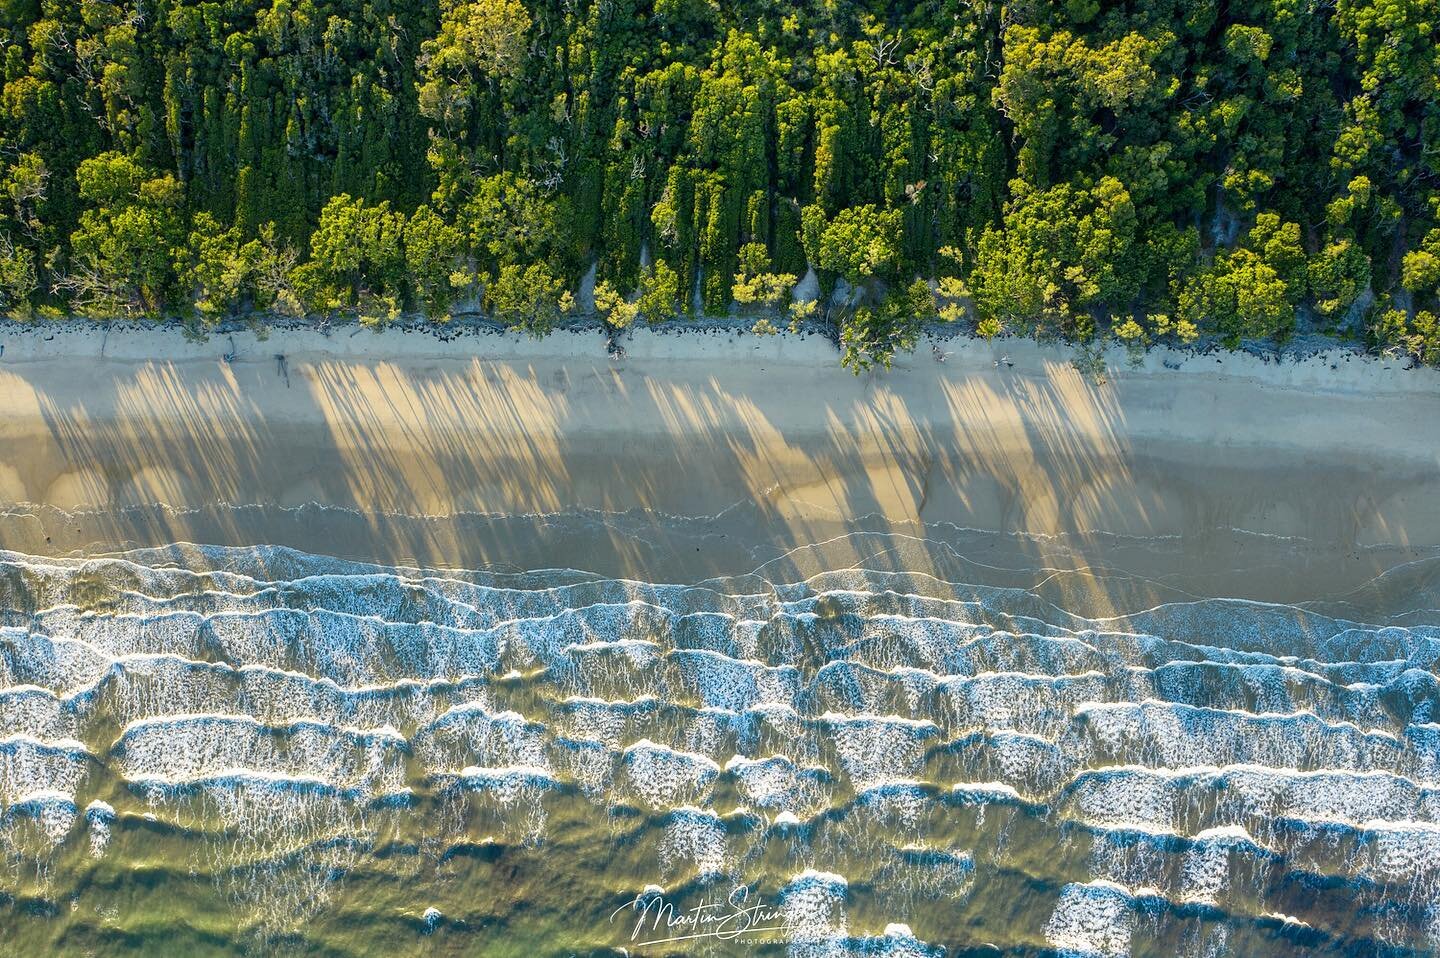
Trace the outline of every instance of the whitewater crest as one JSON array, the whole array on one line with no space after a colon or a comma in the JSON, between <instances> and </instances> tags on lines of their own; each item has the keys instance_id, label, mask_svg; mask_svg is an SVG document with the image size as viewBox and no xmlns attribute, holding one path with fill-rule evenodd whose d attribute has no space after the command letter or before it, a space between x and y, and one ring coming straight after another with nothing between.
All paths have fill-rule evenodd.
<instances>
[{"instance_id":1,"label":"whitewater crest","mask_svg":"<svg viewBox=\"0 0 1440 958\"><path fill-rule=\"evenodd\" d=\"M1429 951L1440 947L1440 628L1354 622L1299 608L1218 599L1175 603L1104 621L1068 614L1031 592L856 569L779 583L759 574L690 585L649 584L562 570L520 575L378 567L274 548L187 549L183 568L157 549L83 561L0 553L0 845L13 867L0 876L13 900L60 901L97 869L163 844L174 880L206 882L251 927L304 938L308 922L349 911L424 935L481 934L462 890L487 877L534 874L527 910L547 911L590 947L632 947L647 941L607 918L619 904L664 893L677 910L743 897L772 923L737 940L782 940L789 953L926 955L987 943L1089 955ZM346 891L379 876L396 879L393 903ZM696 947L737 941L711 931ZM498 901L490 917L522 921Z\"/></svg>"}]
</instances>

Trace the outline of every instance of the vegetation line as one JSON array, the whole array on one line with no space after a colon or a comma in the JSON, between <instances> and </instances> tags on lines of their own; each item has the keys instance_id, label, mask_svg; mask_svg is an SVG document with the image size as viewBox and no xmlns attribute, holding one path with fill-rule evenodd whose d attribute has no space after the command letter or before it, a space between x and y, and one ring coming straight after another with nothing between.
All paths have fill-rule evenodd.
<instances>
[{"instance_id":1,"label":"vegetation line","mask_svg":"<svg viewBox=\"0 0 1440 958\"><path fill-rule=\"evenodd\" d=\"M0 5L0 312L15 318L180 316L196 331L259 313L390 324L415 311L440 324L467 310L538 335L582 312L616 330L676 315L742 317L759 334L815 322L832 332L850 369L886 365L931 322L949 322L987 337L1006 331L1066 337L1082 344L1270 340L1317 332L1437 364L1440 346L1440 0L1255 1L970 3L957 0L775 4L763 0L149 0L12 0Z\"/></svg>"}]
</instances>

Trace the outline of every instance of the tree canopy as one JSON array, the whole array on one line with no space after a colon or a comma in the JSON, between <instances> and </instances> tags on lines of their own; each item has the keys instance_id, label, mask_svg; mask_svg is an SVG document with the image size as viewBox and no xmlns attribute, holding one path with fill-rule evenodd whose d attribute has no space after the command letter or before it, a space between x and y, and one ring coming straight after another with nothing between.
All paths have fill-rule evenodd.
<instances>
[{"instance_id":1,"label":"tree canopy","mask_svg":"<svg viewBox=\"0 0 1440 958\"><path fill-rule=\"evenodd\" d=\"M1005 328L1086 337L1098 329L1124 330L1130 342L1204 331L1231 338L1287 335L1300 326L1369 336L1377 345L1422 354L1440 297L1440 0L1102 2L1041 0L1008 6L941 0L895 3L674 0L13 0L0 5L0 310L15 317L72 312L93 316L188 315L205 324L252 312L352 314L378 323L411 309L441 320L467 307L539 332L572 308L582 274L597 269L597 311L619 324L699 311L774 318L827 312L856 364L912 342L915 279L937 283L941 316L992 335Z\"/></svg>"}]
</instances>

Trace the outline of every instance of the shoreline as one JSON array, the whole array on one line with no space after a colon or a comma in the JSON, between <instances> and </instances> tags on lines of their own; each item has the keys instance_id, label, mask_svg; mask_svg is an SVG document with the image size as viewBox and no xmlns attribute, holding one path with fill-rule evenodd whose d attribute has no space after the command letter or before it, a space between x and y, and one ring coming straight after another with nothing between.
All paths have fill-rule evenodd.
<instances>
[{"instance_id":1,"label":"shoreline","mask_svg":"<svg viewBox=\"0 0 1440 958\"><path fill-rule=\"evenodd\" d=\"M1440 545L1440 372L1336 350L1282 363L1250 354L1149 350L1134 369L1122 348L1110 352L1107 384L1096 386L1073 368L1071 348L1022 340L944 340L948 362L936 362L925 340L889 372L857 377L837 365L832 344L822 336L638 329L627 338L625 359L610 359L597 332L560 330L541 340L501 332L450 339L402 331L273 329L263 342L247 331L188 342L165 329L86 326L0 331L0 511L0 549L95 552L184 541L249 544L266 541L352 557L478 567L531 557L547 565L587 566L547 557L543 517L569 513L707 517L709 533L783 551L862 531L926 535L942 529L980 530L1037 541L1060 536L1074 565L1109 562L1106 536L1183 539L1190 567L1241 568L1248 535L1297 540L1336 561L1384 545L1415 555ZM640 572L675 560L633 548L613 529L567 546L599 566ZM744 551L733 545L723 561L686 560L685 575L742 571ZM346 522L303 522L294 511L310 503L354 512ZM274 526L236 519L226 503L276 510ZM1376 558L1346 560L1357 584L1383 568ZM475 541L459 541L446 516L471 516Z\"/></svg>"},{"instance_id":2,"label":"shoreline","mask_svg":"<svg viewBox=\"0 0 1440 958\"><path fill-rule=\"evenodd\" d=\"M638 322L621 330L614 330L593 312L569 316L538 339L478 312L458 314L448 322L437 322L420 313L406 314L379 327L364 327L352 316L329 321L273 315L228 319L197 330L181 318L91 319L77 316L23 321L0 317L0 344L11 338L20 343L36 337L47 342L54 334L83 335L99 331L103 338L115 331L125 335L164 333L180 343L203 346L237 334L254 338L258 329L265 337L277 332L314 335L328 341L379 333L429 338L441 347L463 339L515 337L535 342L558 335L612 337L627 341L636 336L750 336L761 340L774 337L753 333L756 317L699 315L693 317L681 315L659 323ZM1409 356L1382 357L1355 341L1312 331L1301 331L1280 342L1270 339L1245 339L1233 348L1212 332L1184 345L1174 341L1155 342L1138 347L1142 355L1154 353L1187 358L1243 355L1257 358L1263 363L1295 362L1321 355L1367 359L1406 370L1423 370L1428 368ZM1020 343L1074 352L1082 344L1067 339L1009 332L988 340L976 334L973 324L929 320L921 325L920 346L930 342L985 348ZM817 338L832 345L837 367L842 350L831 326L807 320L793 333L782 326L776 331L780 338L803 339ZM1111 337L1102 352L1112 360L1128 357L1126 344ZM898 351L895 362L918 356Z\"/></svg>"}]
</instances>

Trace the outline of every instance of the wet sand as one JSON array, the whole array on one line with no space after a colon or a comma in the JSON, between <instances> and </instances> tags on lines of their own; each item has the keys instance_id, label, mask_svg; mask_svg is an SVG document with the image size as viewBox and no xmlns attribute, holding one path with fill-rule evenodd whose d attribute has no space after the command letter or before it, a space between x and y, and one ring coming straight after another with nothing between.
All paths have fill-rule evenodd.
<instances>
[{"instance_id":1,"label":"wet sand","mask_svg":"<svg viewBox=\"0 0 1440 958\"><path fill-rule=\"evenodd\" d=\"M786 550L857 532L998 532L1019 552L1061 552L1060 565L1123 564L1124 542L1175 537L1174 570L1131 570L1216 579L1215 592L1283 598L1349 587L1440 544L1440 373L1340 352L1279 364L1243 354L1199 355L1152 351L1138 368L1113 353L1106 383L1097 385L1073 369L1071 349L1026 341L949 343L947 362L936 362L927 343L888 373L856 377L839 367L833 347L820 337L636 331L622 361L608 358L598 332L561 332L542 340L475 332L444 342L427 333L275 330L263 341L250 334L222 337L194 344L165 329L6 328L0 370L0 547L35 553L95 552L187 541L244 545L265 542L384 562L512 568L564 565L615 574L678 579L739 572ZM1252 556L1266 536L1295 543L1309 558L1257 574ZM590 535L554 534L553 515L580 512L595 517ZM682 540L650 516L702 517ZM827 562L865 562L858 546L838 546Z\"/></svg>"}]
</instances>

